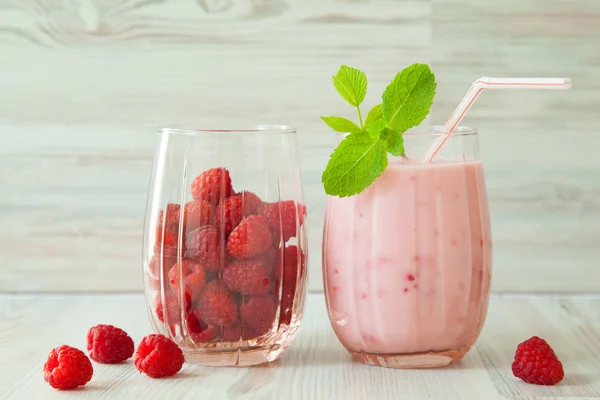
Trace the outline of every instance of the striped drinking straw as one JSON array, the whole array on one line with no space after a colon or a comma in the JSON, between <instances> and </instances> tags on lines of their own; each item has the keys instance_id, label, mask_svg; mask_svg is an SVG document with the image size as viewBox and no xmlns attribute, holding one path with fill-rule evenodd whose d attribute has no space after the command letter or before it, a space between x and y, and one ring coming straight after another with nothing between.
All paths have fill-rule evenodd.
<instances>
[{"instance_id":1,"label":"striped drinking straw","mask_svg":"<svg viewBox=\"0 0 600 400\"><path fill-rule=\"evenodd\" d=\"M498 78L482 77L475 81L442 129L442 134L430 148L422 160L423 163L432 162L435 157L446 142L482 91L489 89L570 89L572 84L570 78Z\"/></svg>"}]
</instances>

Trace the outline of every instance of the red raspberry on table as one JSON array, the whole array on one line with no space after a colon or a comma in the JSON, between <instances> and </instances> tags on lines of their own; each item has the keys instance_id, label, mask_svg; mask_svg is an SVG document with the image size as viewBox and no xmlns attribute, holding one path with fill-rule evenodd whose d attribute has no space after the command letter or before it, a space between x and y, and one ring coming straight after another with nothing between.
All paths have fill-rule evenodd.
<instances>
[{"instance_id":1,"label":"red raspberry on table","mask_svg":"<svg viewBox=\"0 0 600 400\"><path fill-rule=\"evenodd\" d=\"M227 241L227 249L232 256L239 259L251 258L264 253L270 248L272 241L271 233L267 222L263 217L256 215L252 215L242 220L238 226L233 230Z\"/></svg>"},{"instance_id":2,"label":"red raspberry on table","mask_svg":"<svg viewBox=\"0 0 600 400\"><path fill-rule=\"evenodd\" d=\"M261 209L260 213L268 222L273 232L274 239L278 240L279 236L283 236L283 243L287 242L291 238L297 236L298 227L303 224L306 213L306 207L303 205L291 200L286 200L273 203L265 203Z\"/></svg>"},{"instance_id":3,"label":"red raspberry on table","mask_svg":"<svg viewBox=\"0 0 600 400\"><path fill-rule=\"evenodd\" d=\"M276 314L276 307L273 299L269 296L262 296L260 297L252 297L243 302L240 307L240 314L242 317L242 323L248 325L256 330L256 332L259 336L265 334L272 328Z\"/></svg>"},{"instance_id":4,"label":"red raspberry on table","mask_svg":"<svg viewBox=\"0 0 600 400\"><path fill-rule=\"evenodd\" d=\"M205 267L201 264L188 260L183 260L182 262L174 264L169 272L169 284L173 292L177 294L179 290L180 278L180 270L183 270L183 279L186 292L190 294L192 299L199 295L207 280L206 275Z\"/></svg>"},{"instance_id":5,"label":"red raspberry on table","mask_svg":"<svg viewBox=\"0 0 600 400\"><path fill-rule=\"evenodd\" d=\"M257 214L263 202L254 194L250 192L243 192L240 194L234 195L226 199L217 207L215 223L215 226L223 230L227 237L232 231L241 221L246 216Z\"/></svg>"},{"instance_id":6,"label":"red raspberry on table","mask_svg":"<svg viewBox=\"0 0 600 400\"><path fill-rule=\"evenodd\" d=\"M184 207L184 231L191 231L205 225L213 225L216 213L216 207L206 200L197 200L186 203Z\"/></svg>"},{"instance_id":7,"label":"red raspberry on table","mask_svg":"<svg viewBox=\"0 0 600 400\"><path fill-rule=\"evenodd\" d=\"M88 332L87 339L87 349L90 353L90 358L96 362L109 364L118 363L126 360L132 356L134 352L134 343L132 339L126 332L119 328L109 325L100 324L91 328Z\"/></svg>"},{"instance_id":8,"label":"red raspberry on table","mask_svg":"<svg viewBox=\"0 0 600 400\"><path fill-rule=\"evenodd\" d=\"M184 361L184 357L180 348L170 339L162 335L157 334L153 334L143 338L139 344L134 357L134 364L138 370L153 378L160 378L174 375L181 370Z\"/></svg>"},{"instance_id":9,"label":"red raspberry on table","mask_svg":"<svg viewBox=\"0 0 600 400\"><path fill-rule=\"evenodd\" d=\"M68 390L83 386L92 379L93 371L93 367L88 357L81 350L65 345L63 345L52 350L49 355L43 367L44 376L44 380L49 383L52 387L61 390Z\"/></svg>"},{"instance_id":10,"label":"red raspberry on table","mask_svg":"<svg viewBox=\"0 0 600 400\"><path fill-rule=\"evenodd\" d=\"M272 281L269 267L261 259L251 259L234 262L227 266L223 272L223 281L230 290L249 295L264 295L268 294L272 286Z\"/></svg>"},{"instance_id":11,"label":"red raspberry on table","mask_svg":"<svg viewBox=\"0 0 600 400\"><path fill-rule=\"evenodd\" d=\"M195 178L191 185L191 191L192 195L195 200L206 200L213 204L218 204L220 199L229 197L233 191L230 175L228 170L224 168L214 168L203 172Z\"/></svg>"},{"instance_id":12,"label":"red raspberry on table","mask_svg":"<svg viewBox=\"0 0 600 400\"><path fill-rule=\"evenodd\" d=\"M221 236L219 231L217 228L210 226L204 226L190 232L186 237L186 256L204 265L209 271L219 271L221 264L221 259L220 242Z\"/></svg>"},{"instance_id":13,"label":"red raspberry on table","mask_svg":"<svg viewBox=\"0 0 600 400\"><path fill-rule=\"evenodd\" d=\"M564 376L564 372L562 364L546 341L536 336L532 337L517 346L512 367L513 375L528 383L539 385L554 385L560 382Z\"/></svg>"},{"instance_id":14,"label":"red raspberry on table","mask_svg":"<svg viewBox=\"0 0 600 400\"><path fill-rule=\"evenodd\" d=\"M211 326L227 326L233 324L238 318L238 310L234 295L219 281L212 281L205 287L198 300L198 306L194 311L195 316Z\"/></svg>"}]
</instances>

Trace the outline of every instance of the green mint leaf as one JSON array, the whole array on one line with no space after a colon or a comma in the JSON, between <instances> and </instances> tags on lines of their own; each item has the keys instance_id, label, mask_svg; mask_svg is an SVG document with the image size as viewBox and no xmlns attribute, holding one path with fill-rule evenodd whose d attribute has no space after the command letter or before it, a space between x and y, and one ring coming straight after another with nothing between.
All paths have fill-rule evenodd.
<instances>
[{"instance_id":1,"label":"green mint leaf","mask_svg":"<svg viewBox=\"0 0 600 400\"><path fill-rule=\"evenodd\" d=\"M404 156L405 154L403 135L400 131L393 130L389 130L386 137L388 150L389 153L395 156Z\"/></svg>"},{"instance_id":2,"label":"green mint leaf","mask_svg":"<svg viewBox=\"0 0 600 400\"><path fill-rule=\"evenodd\" d=\"M354 132L343 139L331 156L322 176L322 180L326 194L342 197L350 196L361 192L373 182L387 167L387 141L373 138L361 132Z\"/></svg>"},{"instance_id":3,"label":"green mint leaf","mask_svg":"<svg viewBox=\"0 0 600 400\"><path fill-rule=\"evenodd\" d=\"M360 127L350 120L342 117L333 116L321 117L321 119L330 127L337 132L344 133L349 133L356 132L360 131Z\"/></svg>"},{"instance_id":4,"label":"green mint leaf","mask_svg":"<svg viewBox=\"0 0 600 400\"><path fill-rule=\"evenodd\" d=\"M334 86L340 95L351 105L357 107L362 103L365 97L367 89L367 79L366 74L359 70L348 66L342 65L336 75L332 77L333 83Z\"/></svg>"},{"instance_id":5,"label":"green mint leaf","mask_svg":"<svg viewBox=\"0 0 600 400\"><path fill-rule=\"evenodd\" d=\"M436 86L435 77L428 66L424 64L413 64L397 74L393 80L387 87L382 96L383 102L383 119L388 123L388 127L393 128L401 133L414 126L418 125L425 119L429 112L432 104L435 93Z\"/></svg>"},{"instance_id":6,"label":"green mint leaf","mask_svg":"<svg viewBox=\"0 0 600 400\"><path fill-rule=\"evenodd\" d=\"M385 130L387 125L386 122L381 119L379 119L370 123L370 124L367 131L372 138L377 139L378 139L382 138L382 134L384 130Z\"/></svg>"},{"instance_id":7,"label":"green mint leaf","mask_svg":"<svg viewBox=\"0 0 600 400\"><path fill-rule=\"evenodd\" d=\"M374 106L369 112L364 123L365 127L365 128L369 128L370 125L375 121L383 118L382 109L382 105L381 104Z\"/></svg>"}]
</instances>

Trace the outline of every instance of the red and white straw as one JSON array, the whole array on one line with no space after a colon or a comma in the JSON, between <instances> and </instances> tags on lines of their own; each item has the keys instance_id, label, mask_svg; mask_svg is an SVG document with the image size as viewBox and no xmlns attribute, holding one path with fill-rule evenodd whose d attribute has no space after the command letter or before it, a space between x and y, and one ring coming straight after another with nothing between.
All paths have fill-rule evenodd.
<instances>
[{"instance_id":1,"label":"red and white straw","mask_svg":"<svg viewBox=\"0 0 600 400\"><path fill-rule=\"evenodd\" d=\"M498 78L482 77L475 81L442 129L442 134L436 141L428 151L422 161L424 163L432 161L445 143L459 124L482 91L489 89L495 90L502 89L554 89L563 90L571 88L572 83L569 78Z\"/></svg>"}]
</instances>

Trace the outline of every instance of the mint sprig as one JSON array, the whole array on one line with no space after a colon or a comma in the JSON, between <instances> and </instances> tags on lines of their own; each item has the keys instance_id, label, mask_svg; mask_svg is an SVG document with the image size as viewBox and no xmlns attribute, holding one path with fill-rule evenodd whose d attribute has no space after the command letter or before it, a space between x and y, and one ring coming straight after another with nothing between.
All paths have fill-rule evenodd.
<instances>
[{"instance_id":1,"label":"mint sprig","mask_svg":"<svg viewBox=\"0 0 600 400\"><path fill-rule=\"evenodd\" d=\"M348 119L342 117L332 116L327 117L321 117L322 120L330 127L337 132L342 133L350 133L357 132L362 129L352 121Z\"/></svg>"},{"instance_id":2,"label":"mint sprig","mask_svg":"<svg viewBox=\"0 0 600 400\"><path fill-rule=\"evenodd\" d=\"M366 95L368 82L365 73L357 69L342 65L336 75L332 77L333 85L340 95L351 105L356 107L358 114L360 126L362 129L363 125L362 117L359 106L363 102Z\"/></svg>"},{"instance_id":3,"label":"mint sprig","mask_svg":"<svg viewBox=\"0 0 600 400\"><path fill-rule=\"evenodd\" d=\"M365 127L367 128L374 122L380 120L382 120L383 116L383 113L382 104L378 104L371 109L368 114L365 121Z\"/></svg>"},{"instance_id":4,"label":"mint sprig","mask_svg":"<svg viewBox=\"0 0 600 400\"><path fill-rule=\"evenodd\" d=\"M405 156L403 133L412 127L419 125L429 114L436 88L435 76L427 65L416 63L399 72L385 90L382 96L382 103L372 107L363 123L360 106L366 96L368 81L365 73L357 69L343 65L332 79L334 87L347 102L356 108L359 120L358 124L345 118L333 116L321 117L324 122L338 133L349 133L340 143L331 156L322 176L322 181L327 194L342 197L350 196L362 192L388 167L388 153L394 156Z\"/></svg>"},{"instance_id":5,"label":"mint sprig","mask_svg":"<svg viewBox=\"0 0 600 400\"><path fill-rule=\"evenodd\" d=\"M435 77L427 65L423 64L415 64L401 71L387 87L383 94L383 117L389 127L397 129L402 133L409 129L421 123L429 113L432 104L436 86Z\"/></svg>"},{"instance_id":6,"label":"mint sprig","mask_svg":"<svg viewBox=\"0 0 600 400\"><path fill-rule=\"evenodd\" d=\"M336 149L331 156L328 166L328 179L323 180L326 193L343 193L347 196L359 193L379 176L387 166L387 145L385 141L378 138L373 138L363 132L355 132L347 136Z\"/></svg>"}]
</instances>

